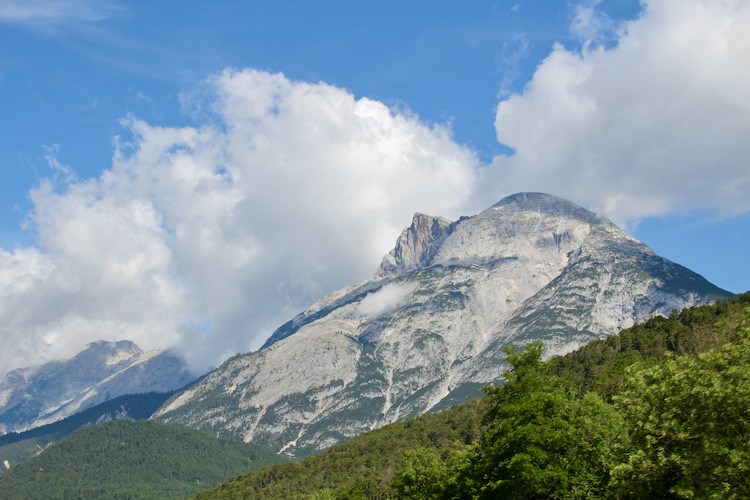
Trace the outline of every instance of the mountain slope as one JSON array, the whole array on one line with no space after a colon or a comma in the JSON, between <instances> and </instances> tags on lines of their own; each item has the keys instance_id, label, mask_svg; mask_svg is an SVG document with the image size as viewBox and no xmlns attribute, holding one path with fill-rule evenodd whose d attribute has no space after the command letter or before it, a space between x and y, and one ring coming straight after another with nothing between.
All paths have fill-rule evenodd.
<instances>
[{"instance_id":1,"label":"mountain slope","mask_svg":"<svg viewBox=\"0 0 750 500\"><path fill-rule=\"evenodd\" d=\"M112 421L81 429L52 445L37 457L15 467L0 477L0 497L6 499L103 498L141 499L188 498L237 474L246 473L277 461L277 456L267 448L257 445L220 440L189 428L150 421Z\"/></svg>"},{"instance_id":2,"label":"mountain slope","mask_svg":"<svg viewBox=\"0 0 750 500\"><path fill-rule=\"evenodd\" d=\"M730 296L698 275L653 253L648 247L603 218L563 199L537 193L522 193L504 199L478 215L451 223L444 219L417 214L411 227L405 230L372 279L327 296L275 332L260 351L230 360L193 387L177 395L154 415L159 420L182 423L243 440L268 444L279 450L297 456L308 455L372 429L429 411L437 411L477 396L480 385L498 381L503 368L502 348L509 344L543 339L549 356L564 353L653 316Z\"/></svg>"},{"instance_id":3,"label":"mountain slope","mask_svg":"<svg viewBox=\"0 0 750 500\"><path fill-rule=\"evenodd\" d=\"M483 399L478 398L436 415L425 415L368 432L300 462L274 465L228 481L220 487L200 494L197 499L262 498L267 500L293 498L397 498L390 481L403 471L403 459L407 451L425 447L444 457L459 443L473 442L485 432L487 425L482 418L488 407ZM677 355L691 356L732 343L739 343L742 337L741 330L750 326L750 292L713 305L686 309L668 318L655 318L625 330L621 334L593 342L569 354L549 360L551 371L555 377L596 392L610 402L613 387L621 387L627 376L626 367L646 359L653 361L670 359ZM741 448L744 444L737 442L736 447ZM674 356L663 356L668 351Z\"/></svg>"},{"instance_id":4,"label":"mountain slope","mask_svg":"<svg viewBox=\"0 0 750 500\"><path fill-rule=\"evenodd\" d=\"M182 387L194 379L181 358L161 350L143 351L131 341L110 342L100 341L88 345L76 355L66 360L50 362L42 365L12 370L0 383L0 434L22 431L54 422L102 402L121 395L154 392L168 392Z\"/></svg>"},{"instance_id":5,"label":"mountain slope","mask_svg":"<svg viewBox=\"0 0 750 500\"><path fill-rule=\"evenodd\" d=\"M111 420L140 420L149 418L173 393L153 393L119 396L55 422L37 427L20 433L13 432L0 436L0 465L0 474L4 473L6 469L37 455L50 444L56 442L79 428L100 423Z\"/></svg>"}]
</instances>

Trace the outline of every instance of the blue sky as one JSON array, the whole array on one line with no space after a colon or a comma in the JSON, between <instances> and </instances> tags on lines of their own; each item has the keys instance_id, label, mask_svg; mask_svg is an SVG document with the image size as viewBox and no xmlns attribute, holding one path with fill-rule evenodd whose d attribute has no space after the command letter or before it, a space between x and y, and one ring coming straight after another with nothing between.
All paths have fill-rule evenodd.
<instances>
[{"instance_id":1,"label":"blue sky","mask_svg":"<svg viewBox=\"0 0 750 500\"><path fill-rule=\"evenodd\" d=\"M0 370L72 353L92 340L130 338L145 348L175 346L199 363L212 364L232 353L257 347L271 331L322 295L370 276L416 210L454 218L476 212L521 189L549 192L603 213L661 254L735 293L750 289L750 266L745 252L750 244L750 169L748 165L750 122L750 7L743 1L662 0L423 2L145 2L66 0L0 0L0 225L0 334L20 347L0 361Z\"/></svg>"}]
</instances>

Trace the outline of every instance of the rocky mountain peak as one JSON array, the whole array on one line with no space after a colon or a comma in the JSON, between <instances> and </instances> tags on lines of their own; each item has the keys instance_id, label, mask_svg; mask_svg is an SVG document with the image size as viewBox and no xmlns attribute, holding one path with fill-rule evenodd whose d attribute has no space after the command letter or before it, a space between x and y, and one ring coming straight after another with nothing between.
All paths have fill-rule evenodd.
<instances>
[{"instance_id":1,"label":"rocky mountain peak","mask_svg":"<svg viewBox=\"0 0 750 500\"><path fill-rule=\"evenodd\" d=\"M39 365L13 370L0 380L0 435L12 431L21 431L56 421L75 413L120 395L153 392L167 392L183 386L194 378L188 371L183 359L159 349L144 352L133 342L125 340L116 342L102 341L90 343L75 355L67 359L52 361Z\"/></svg>"},{"instance_id":2,"label":"rocky mountain peak","mask_svg":"<svg viewBox=\"0 0 750 500\"><path fill-rule=\"evenodd\" d=\"M570 202L540 193L522 193L506 198L476 216L451 223L446 219L417 213L373 278L330 294L274 332L265 346L256 352L230 360L166 404L153 417L209 430L219 435L267 444L297 457L316 452L365 431L429 411L436 411L478 396L481 385L501 382L504 346L542 339L549 355L566 353L592 340L606 337L647 318L730 295L692 272L661 257L604 218Z\"/></svg>"},{"instance_id":3,"label":"rocky mountain peak","mask_svg":"<svg viewBox=\"0 0 750 500\"><path fill-rule=\"evenodd\" d=\"M608 223L607 219L576 204L567 200L549 194L534 192L522 192L504 198L481 214L480 215L489 213L506 215L515 212L538 212L538 214L564 216L570 218L577 219L591 224Z\"/></svg>"},{"instance_id":4,"label":"rocky mountain peak","mask_svg":"<svg viewBox=\"0 0 750 500\"><path fill-rule=\"evenodd\" d=\"M71 359L92 362L97 364L102 363L109 365L130 361L144 352L132 341L124 340L122 341L97 341L88 344Z\"/></svg>"},{"instance_id":5,"label":"rocky mountain peak","mask_svg":"<svg viewBox=\"0 0 750 500\"><path fill-rule=\"evenodd\" d=\"M427 259L433 255L453 229L454 223L445 218L432 216L418 212L414 214L411 225L403 230L397 241L395 246L384 258L376 274L377 278L383 278L398 275L416 268Z\"/></svg>"}]
</instances>

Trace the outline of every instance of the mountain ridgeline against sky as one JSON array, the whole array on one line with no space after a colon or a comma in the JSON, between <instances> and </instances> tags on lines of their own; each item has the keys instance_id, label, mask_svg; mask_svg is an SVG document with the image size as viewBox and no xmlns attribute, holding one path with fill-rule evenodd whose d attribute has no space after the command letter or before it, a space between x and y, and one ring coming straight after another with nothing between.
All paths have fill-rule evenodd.
<instances>
[{"instance_id":1,"label":"mountain ridgeline against sky","mask_svg":"<svg viewBox=\"0 0 750 500\"><path fill-rule=\"evenodd\" d=\"M155 392L165 393L180 388L194 379L182 358L159 349L144 352L131 341L110 342L100 341L88 345L73 357L32 367L16 369L8 373L0 383L0 434L23 431L57 421L103 402L122 395Z\"/></svg>"},{"instance_id":2,"label":"mountain ridgeline against sky","mask_svg":"<svg viewBox=\"0 0 750 500\"><path fill-rule=\"evenodd\" d=\"M689 270L656 255L649 247L622 231L606 219L565 200L539 193L522 193L504 199L476 216L454 222L418 213L371 279L328 295L276 331L259 351L229 360L198 383L173 397L155 415L159 420L186 424L224 436L262 443L293 456L308 455L372 429L427 412L438 411L480 395L479 386L500 381L504 346L543 339L549 356L564 353L654 316L732 296Z\"/></svg>"}]
</instances>

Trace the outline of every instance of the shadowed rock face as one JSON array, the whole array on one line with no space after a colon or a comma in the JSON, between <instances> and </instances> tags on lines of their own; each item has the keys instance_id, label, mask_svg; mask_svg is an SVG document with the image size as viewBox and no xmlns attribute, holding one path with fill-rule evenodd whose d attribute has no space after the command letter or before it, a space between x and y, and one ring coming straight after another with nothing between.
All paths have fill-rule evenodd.
<instances>
[{"instance_id":1,"label":"shadowed rock face","mask_svg":"<svg viewBox=\"0 0 750 500\"><path fill-rule=\"evenodd\" d=\"M167 392L182 387L194 378L187 370L183 360L162 350L143 351L131 341L110 342L100 341L88 345L76 355L68 359L10 371L0 383L0 428L3 434L12 431L21 431L51 423L120 395L153 392Z\"/></svg>"},{"instance_id":2,"label":"shadowed rock face","mask_svg":"<svg viewBox=\"0 0 750 500\"><path fill-rule=\"evenodd\" d=\"M179 394L156 412L160 420L186 424L230 437L267 444L296 456L313 453L373 428L430 411L436 411L478 396L479 386L500 381L504 346L543 339L549 356L568 352L594 339L601 338L653 316L730 296L698 275L653 253L648 247L599 216L563 199L537 193L522 193L504 199L478 215L451 223L446 219L417 214L371 280L328 295L276 331L261 350L227 362L196 385Z\"/></svg>"}]
</instances>

